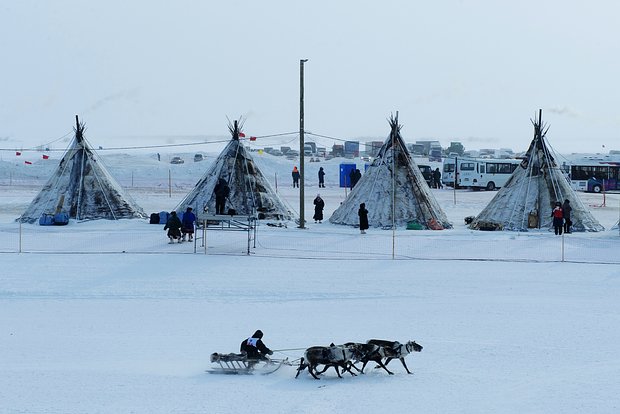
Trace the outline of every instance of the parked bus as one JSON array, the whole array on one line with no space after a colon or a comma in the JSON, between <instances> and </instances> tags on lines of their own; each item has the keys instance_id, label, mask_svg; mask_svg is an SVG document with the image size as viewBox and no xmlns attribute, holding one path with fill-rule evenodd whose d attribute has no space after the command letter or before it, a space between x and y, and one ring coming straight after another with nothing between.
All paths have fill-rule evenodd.
<instances>
[{"instance_id":1,"label":"parked bus","mask_svg":"<svg viewBox=\"0 0 620 414\"><path fill-rule=\"evenodd\" d=\"M500 188L504 185L521 162L519 159L457 159L459 164L455 168L458 175L457 183L458 187L465 187L475 189L485 189L491 191Z\"/></svg>"},{"instance_id":2,"label":"parked bus","mask_svg":"<svg viewBox=\"0 0 620 414\"><path fill-rule=\"evenodd\" d=\"M620 190L620 160L616 161L599 160L583 158L579 160L573 160L570 165L570 178L573 189L580 191L599 193L603 191L607 191Z\"/></svg>"}]
</instances>

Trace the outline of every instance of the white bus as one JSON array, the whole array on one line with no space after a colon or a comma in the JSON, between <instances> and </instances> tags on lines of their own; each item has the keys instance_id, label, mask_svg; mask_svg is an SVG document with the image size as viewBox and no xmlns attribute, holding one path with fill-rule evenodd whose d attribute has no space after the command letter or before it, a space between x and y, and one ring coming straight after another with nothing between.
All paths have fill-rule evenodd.
<instances>
[{"instance_id":1,"label":"white bus","mask_svg":"<svg viewBox=\"0 0 620 414\"><path fill-rule=\"evenodd\" d=\"M504 185L521 162L519 159L472 159L465 158L461 159L457 158L458 162L458 166L453 164L454 170L453 175L457 174L457 186L469 188L476 190L481 189L485 189L491 191L500 188ZM444 171L446 168L446 164L444 164ZM452 181L454 184L454 177Z\"/></svg>"},{"instance_id":2,"label":"white bus","mask_svg":"<svg viewBox=\"0 0 620 414\"><path fill-rule=\"evenodd\" d=\"M441 180L444 186L454 187L455 166L456 158L444 158L443 162L442 175Z\"/></svg>"}]
</instances>

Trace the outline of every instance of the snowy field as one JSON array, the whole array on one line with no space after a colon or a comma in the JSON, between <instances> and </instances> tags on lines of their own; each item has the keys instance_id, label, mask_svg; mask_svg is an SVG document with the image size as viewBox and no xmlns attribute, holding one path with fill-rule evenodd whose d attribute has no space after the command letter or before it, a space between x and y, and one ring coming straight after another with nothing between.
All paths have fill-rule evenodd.
<instances>
[{"instance_id":1,"label":"snowy field","mask_svg":"<svg viewBox=\"0 0 620 414\"><path fill-rule=\"evenodd\" d=\"M432 190L456 228L444 232L398 230L393 240L391 231L372 229L362 237L357 229L328 224L327 219L346 195L337 185L338 160L309 164L305 206L308 229L260 227L252 255L246 255L247 240L244 233L207 233L207 254L188 243L168 245L162 227L138 221L72 223L65 227L23 226L19 255L19 227L14 220L38 192L37 185L49 167L43 166L29 177L8 161L0 162L3 184L10 170L11 185L4 184L0 193L0 247L3 270L0 279L0 413L235 413L248 410L259 413L403 412L446 413L618 413L620 408L617 384L620 372L617 350L620 339L620 273L617 230L593 234L573 234L562 239L545 230L526 234L475 232L466 229L462 218L479 213L495 192ZM300 348L376 338L419 342L425 349L406 358L413 375L408 375L397 360L390 364L395 376L371 368L364 376L337 378L332 369L318 382L305 373L295 380L295 368L284 367L270 376L225 376L205 374L211 352L237 352L240 341L261 328L266 344L273 349L297 349L274 354L294 360L302 355ZM108 168L147 213L172 209L197 181L210 161L173 166L146 156L107 156ZM295 212L299 210L298 192L289 187L293 162L265 155L258 161L266 176L278 178L278 193ZM607 195L603 208L601 195L579 194L607 230L618 220L619 195ZM315 225L312 218L312 200L318 191L314 177L320 164L327 170L327 188L319 190L326 202L325 222ZM168 189L168 170L174 184Z\"/></svg>"}]
</instances>

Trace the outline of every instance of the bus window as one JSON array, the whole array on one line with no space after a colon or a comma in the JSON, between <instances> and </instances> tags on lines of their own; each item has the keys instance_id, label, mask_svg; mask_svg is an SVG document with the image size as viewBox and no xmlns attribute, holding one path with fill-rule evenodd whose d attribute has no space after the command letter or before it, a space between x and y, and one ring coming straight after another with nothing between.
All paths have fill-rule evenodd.
<instances>
[{"instance_id":1,"label":"bus window","mask_svg":"<svg viewBox=\"0 0 620 414\"><path fill-rule=\"evenodd\" d=\"M487 163L487 173L491 173L492 174L497 172L497 164L493 163Z\"/></svg>"},{"instance_id":2,"label":"bus window","mask_svg":"<svg viewBox=\"0 0 620 414\"><path fill-rule=\"evenodd\" d=\"M512 172L511 169L511 165L509 164L499 164L499 167L498 172L501 173L505 174L509 174Z\"/></svg>"},{"instance_id":3,"label":"bus window","mask_svg":"<svg viewBox=\"0 0 620 414\"><path fill-rule=\"evenodd\" d=\"M446 172L454 172L455 168L455 164L451 164L447 163L443 165L443 171Z\"/></svg>"},{"instance_id":4,"label":"bus window","mask_svg":"<svg viewBox=\"0 0 620 414\"><path fill-rule=\"evenodd\" d=\"M485 172L485 168L486 168L485 164L479 164L479 173L484 174Z\"/></svg>"},{"instance_id":5,"label":"bus window","mask_svg":"<svg viewBox=\"0 0 620 414\"><path fill-rule=\"evenodd\" d=\"M461 171L474 171L475 169L475 163L461 163L460 167Z\"/></svg>"}]
</instances>

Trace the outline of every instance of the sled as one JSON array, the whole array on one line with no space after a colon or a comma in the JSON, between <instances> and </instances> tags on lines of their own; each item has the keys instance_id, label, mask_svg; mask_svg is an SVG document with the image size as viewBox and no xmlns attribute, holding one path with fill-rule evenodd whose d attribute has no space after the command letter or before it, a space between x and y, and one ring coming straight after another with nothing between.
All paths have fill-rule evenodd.
<instances>
[{"instance_id":1,"label":"sled","mask_svg":"<svg viewBox=\"0 0 620 414\"><path fill-rule=\"evenodd\" d=\"M268 375L278 370L284 365L290 365L287 358L281 360L269 359L249 359L245 353L236 354L232 353L227 354L213 353L210 357L210 361L216 365L211 369L204 371L211 374L242 375Z\"/></svg>"}]
</instances>

